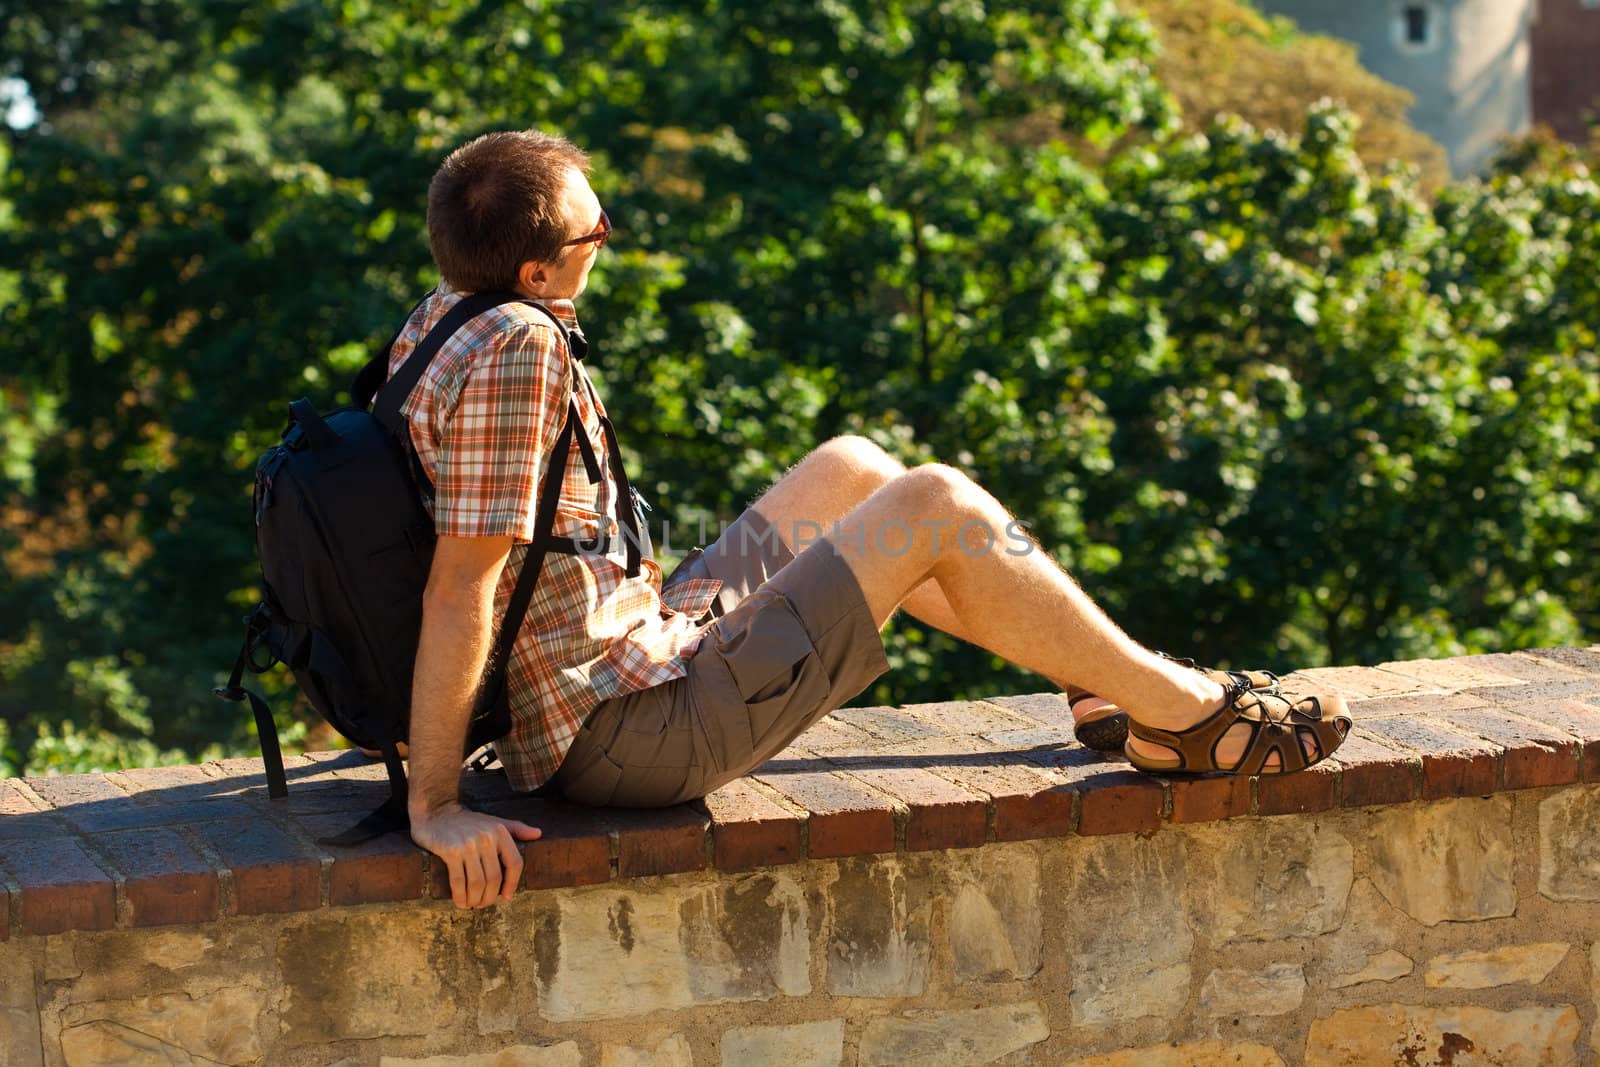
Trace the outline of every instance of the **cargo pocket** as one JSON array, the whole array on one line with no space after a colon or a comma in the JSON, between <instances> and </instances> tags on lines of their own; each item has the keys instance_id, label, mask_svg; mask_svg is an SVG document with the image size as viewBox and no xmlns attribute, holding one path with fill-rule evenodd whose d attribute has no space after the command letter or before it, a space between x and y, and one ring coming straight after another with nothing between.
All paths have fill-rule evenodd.
<instances>
[{"instance_id":1,"label":"cargo pocket","mask_svg":"<svg viewBox=\"0 0 1600 1067\"><path fill-rule=\"evenodd\" d=\"M779 748L815 718L831 689L826 669L792 604L777 589L759 589L710 629L713 651L722 659L745 706L751 753L759 759L769 755L775 743Z\"/></svg>"}]
</instances>

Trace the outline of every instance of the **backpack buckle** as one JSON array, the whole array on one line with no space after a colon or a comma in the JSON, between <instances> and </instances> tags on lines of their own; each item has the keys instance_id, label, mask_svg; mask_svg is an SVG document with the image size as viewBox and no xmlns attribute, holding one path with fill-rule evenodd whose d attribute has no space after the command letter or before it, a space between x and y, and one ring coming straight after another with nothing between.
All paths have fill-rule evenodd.
<instances>
[{"instance_id":1,"label":"backpack buckle","mask_svg":"<svg viewBox=\"0 0 1600 1067\"><path fill-rule=\"evenodd\" d=\"M468 767L477 772L487 772L499 759L493 745L486 745L467 762Z\"/></svg>"}]
</instances>

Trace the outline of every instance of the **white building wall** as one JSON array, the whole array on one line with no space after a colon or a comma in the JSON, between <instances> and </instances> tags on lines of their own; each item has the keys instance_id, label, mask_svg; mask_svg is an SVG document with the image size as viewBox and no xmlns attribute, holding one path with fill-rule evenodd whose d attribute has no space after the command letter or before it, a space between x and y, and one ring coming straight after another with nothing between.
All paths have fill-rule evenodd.
<instances>
[{"instance_id":1,"label":"white building wall","mask_svg":"<svg viewBox=\"0 0 1600 1067\"><path fill-rule=\"evenodd\" d=\"M1502 138L1526 132L1531 123L1530 28L1538 0L1256 0L1260 10L1288 16L1306 31L1344 38L1356 43L1362 64L1377 75L1411 91L1417 97L1408 117L1414 126L1440 142L1448 152L1452 170L1458 177L1478 172L1492 159ZM1417 45L1406 40L1406 9L1423 8L1429 30L1426 41Z\"/></svg>"}]
</instances>

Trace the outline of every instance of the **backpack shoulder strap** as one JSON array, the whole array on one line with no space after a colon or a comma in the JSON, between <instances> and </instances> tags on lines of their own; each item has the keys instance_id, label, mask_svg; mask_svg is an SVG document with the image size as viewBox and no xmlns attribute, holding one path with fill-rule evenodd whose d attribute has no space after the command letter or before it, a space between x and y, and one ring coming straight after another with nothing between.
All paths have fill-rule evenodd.
<instances>
[{"instance_id":1,"label":"backpack shoulder strap","mask_svg":"<svg viewBox=\"0 0 1600 1067\"><path fill-rule=\"evenodd\" d=\"M497 292L473 293L459 300L422 340L397 372L377 392L373 400L373 414L389 433L398 433L403 425L399 410L444 344L461 326L476 316L507 303L522 302L525 298L513 293Z\"/></svg>"},{"instance_id":2,"label":"backpack shoulder strap","mask_svg":"<svg viewBox=\"0 0 1600 1067\"><path fill-rule=\"evenodd\" d=\"M415 313L437 292L436 288L431 290L418 301L407 315L383 349L362 368L353 381L350 390L353 406L366 410L388 376L388 361L394 345Z\"/></svg>"}]
</instances>

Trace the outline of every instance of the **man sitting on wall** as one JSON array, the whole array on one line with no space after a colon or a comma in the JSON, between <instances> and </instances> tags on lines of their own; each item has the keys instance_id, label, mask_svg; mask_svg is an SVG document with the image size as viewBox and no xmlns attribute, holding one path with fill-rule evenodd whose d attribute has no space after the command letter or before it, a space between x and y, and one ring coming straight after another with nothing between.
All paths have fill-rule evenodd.
<instances>
[{"instance_id":1,"label":"man sitting on wall","mask_svg":"<svg viewBox=\"0 0 1600 1067\"><path fill-rule=\"evenodd\" d=\"M1337 694L1282 698L1271 675L1201 671L1143 648L1120 630L990 494L959 470L937 462L908 469L864 437L837 437L818 447L752 503L712 545L693 551L665 582L653 559L628 576L619 520L630 503L613 477L600 404L581 361L546 315L515 301L475 318L445 344L404 407L417 457L434 486L437 543L426 591L413 689L409 802L412 838L447 863L455 905L480 908L511 894L523 867L516 841L537 837L535 827L465 809L459 799L460 758L474 695L532 533L542 474L573 395L605 476L591 484L575 449L560 487L555 536L613 540L605 552L548 556L506 669L514 727L496 746L514 789L545 788L590 805L661 806L697 798L766 761L889 669L879 631L897 609L1046 677L1070 694L1081 731L1148 772L1290 773L1328 757L1352 724ZM527 130L486 134L451 153L429 186L428 230L442 284L413 314L391 352L391 375L430 328L467 292L510 290L549 309L570 332L578 329L575 306L612 227L587 179L588 157L564 139Z\"/></svg>"}]
</instances>

